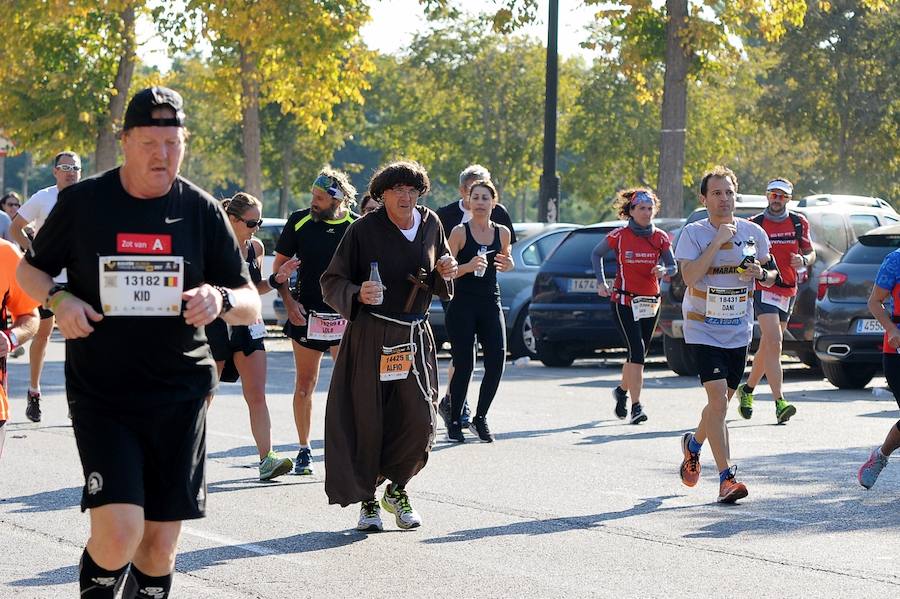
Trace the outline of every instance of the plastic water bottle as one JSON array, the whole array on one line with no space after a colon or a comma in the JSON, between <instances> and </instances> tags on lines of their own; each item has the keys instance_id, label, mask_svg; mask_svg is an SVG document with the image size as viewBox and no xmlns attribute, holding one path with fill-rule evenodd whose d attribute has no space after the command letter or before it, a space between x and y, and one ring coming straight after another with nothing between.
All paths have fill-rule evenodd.
<instances>
[{"instance_id":1,"label":"plastic water bottle","mask_svg":"<svg viewBox=\"0 0 900 599\"><path fill-rule=\"evenodd\" d=\"M474 271L474 277L483 277L486 271L486 268L479 268ZM478 256L486 256L488 252L488 248L485 246L481 246L477 253Z\"/></svg>"},{"instance_id":2,"label":"plastic water bottle","mask_svg":"<svg viewBox=\"0 0 900 599\"><path fill-rule=\"evenodd\" d=\"M382 280L380 276L379 268L377 262L370 262L370 272L369 281L373 281L378 283L382 290L383 290ZM383 292L380 292L375 302L373 302L373 305L381 305L383 302Z\"/></svg>"},{"instance_id":3,"label":"plastic water bottle","mask_svg":"<svg viewBox=\"0 0 900 599\"><path fill-rule=\"evenodd\" d=\"M757 250L754 237L750 236L746 241L742 250L743 258L737 269L738 273L743 274L750 264L756 262Z\"/></svg>"}]
</instances>

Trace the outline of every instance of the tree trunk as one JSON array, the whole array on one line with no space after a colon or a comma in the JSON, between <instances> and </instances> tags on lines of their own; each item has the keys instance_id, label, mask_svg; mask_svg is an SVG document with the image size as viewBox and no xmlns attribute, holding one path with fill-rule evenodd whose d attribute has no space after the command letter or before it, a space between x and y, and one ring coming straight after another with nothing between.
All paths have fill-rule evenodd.
<instances>
[{"instance_id":1,"label":"tree trunk","mask_svg":"<svg viewBox=\"0 0 900 599\"><path fill-rule=\"evenodd\" d=\"M288 214L288 209L290 197L291 179L291 172L293 164L293 140L291 135L283 135L281 141L282 145L281 168L281 187L279 199L278 216L281 218L286 218Z\"/></svg>"},{"instance_id":2,"label":"tree trunk","mask_svg":"<svg viewBox=\"0 0 900 599\"><path fill-rule=\"evenodd\" d=\"M657 188L662 205L661 216L670 217L680 217L684 216L683 176L685 156L686 102L687 96L687 71L689 56L681 35L687 21L687 0L666 0L667 13L668 17L666 29L667 44L666 49L666 62L661 119L660 150Z\"/></svg>"},{"instance_id":3,"label":"tree trunk","mask_svg":"<svg viewBox=\"0 0 900 599\"><path fill-rule=\"evenodd\" d=\"M262 200L263 195L261 165L261 142L259 104L260 89L255 58L243 45L240 50L240 59L242 90L242 143L244 158L244 191Z\"/></svg>"},{"instance_id":4,"label":"tree trunk","mask_svg":"<svg viewBox=\"0 0 900 599\"><path fill-rule=\"evenodd\" d=\"M121 14L123 40L123 44L114 84L114 92L110 98L108 111L100 125L95 149L94 172L103 172L116 166L117 160L117 146L116 131L123 118L126 102L135 66L136 41L135 36L135 11L133 5L129 5Z\"/></svg>"}]
</instances>

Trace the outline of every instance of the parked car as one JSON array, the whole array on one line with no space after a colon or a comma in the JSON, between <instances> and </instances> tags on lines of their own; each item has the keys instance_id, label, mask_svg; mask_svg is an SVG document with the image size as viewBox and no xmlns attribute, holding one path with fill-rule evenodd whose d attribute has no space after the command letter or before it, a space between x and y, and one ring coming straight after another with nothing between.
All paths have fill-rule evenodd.
<instances>
[{"instance_id":1,"label":"parked car","mask_svg":"<svg viewBox=\"0 0 900 599\"><path fill-rule=\"evenodd\" d=\"M597 283L591 262L592 249L611 231L625 224L625 221L609 221L571 231L542 265L535 279L529 311L538 358L547 366L569 366L578 357L590 356L598 350L623 348L623 342L613 320L608 298L597 296ZM604 259L604 270L610 285L618 269L613 254L609 253ZM683 225L683 219L655 219L656 226L668 232Z\"/></svg>"},{"instance_id":2,"label":"parked car","mask_svg":"<svg viewBox=\"0 0 900 599\"><path fill-rule=\"evenodd\" d=\"M507 347L512 357L528 356L533 358L537 356L528 309L531 301L531 293L534 281L540 266L570 230L580 227L578 225L563 223L550 224L542 223L513 223L518 239L511 247L511 254L516 264L514 270L507 272L498 272L497 277L500 288L500 297L507 328ZM437 342L440 346L448 339L443 308L439 300L435 297L431 303L429 319Z\"/></svg>"},{"instance_id":3,"label":"parked car","mask_svg":"<svg viewBox=\"0 0 900 599\"><path fill-rule=\"evenodd\" d=\"M826 377L835 387L857 389L865 387L882 366L882 342L884 330L879 322L872 317L867 305L877 272L885 256L900 246L900 224L878 228L860 236L837 263L819 275L816 305L816 322L814 332L814 348Z\"/></svg>"},{"instance_id":4,"label":"parked car","mask_svg":"<svg viewBox=\"0 0 900 599\"><path fill-rule=\"evenodd\" d=\"M263 259L262 272L264 278L271 274L274 260L275 247L287 219L279 218L263 218L263 223L255 235L264 245L265 253ZM262 317L266 323L283 323L287 317L286 311L277 292L273 291L261 296L262 308ZM275 301L277 297L280 308L276 310Z\"/></svg>"},{"instance_id":5,"label":"parked car","mask_svg":"<svg viewBox=\"0 0 900 599\"><path fill-rule=\"evenodd\" d=\"M816 288L819 275L829 266L835 263L860 234L885 224L897 222L900 217L890 206L871 201L870 206L859 200L843 201L844 196L814 196L789 204L790 209L802 214L809 220L811 238L817 254L816 261L801 280L793 312L784 335L783 347L786 352L795 353L806 365L815 366L818 362L813 346ZM697 366L683 338L683 324L681 304L686 288L680 274L676 274L670 282L661 284L661 309L660 326L664 334L663 345L668 365L676 374L692 376L698 374ZM764 210L768 204L764 196L743 196L738 197L735 209L736 217L748 218ZM696 208L687 219L689 223L706 218L706 208ZM754 326L754 344L758 343L759 333L758 326Z\"/></svg>"}]
</instances>

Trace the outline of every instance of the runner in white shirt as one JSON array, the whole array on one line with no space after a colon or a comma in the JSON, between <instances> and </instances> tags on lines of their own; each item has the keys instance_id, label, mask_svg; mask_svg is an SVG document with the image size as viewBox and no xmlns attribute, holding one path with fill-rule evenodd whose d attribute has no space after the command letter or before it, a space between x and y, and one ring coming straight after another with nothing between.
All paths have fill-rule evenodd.
<instances>
[{"instance_id":1,"label":"runner in white shirt","mask_svg":"<svg viewBox=\"0 0 900 599\"><path fill-rule=\"evenodd\" d=\"M36 235L56 204L58 192L78 182L81 174L81 159L75 152L65 151L55 155L53 173L57 185L42 189L34 194L28 201L21 205L12 222L9 236L20 245L26 253L31 253L31 238L26 234L25 228L31 224ZM29 352L30 378L27 400L26 416L33 422L41 422L40 398L41 394L40 381L48 342L54 326L53 312L39 307L41 320L38 332L32 341ZM65 283L65 271L54 280L61 284Z\"/></svg>"},{"instance_id":2,"label":"runner in white shirt","mask_svg":"<svg viewBox=\"0 0 900 599\"><path fill-rule=\"evenodd\" d=\"M748 495L747 486L735 480L736 467L730 465L729 437L726 422L727 405L740 383L745 367L748 347L752 338L754 280L766 287L772 286L779 274L771 257L767 234L758 224L733 216L738 185L736 177L730 169L718 166L703 177L700 188L700 201L707 209L709 218L685 225L674 252L687 289L682 304L685 340L700 366L700 379L708 398L696 431L685 433L682 439L683 460L680 471L682 482L691 488L698 482L700 471L699 454L703 443L708 439L719 474L719 502L732 503Z\"/></svg>"}]
</instances>

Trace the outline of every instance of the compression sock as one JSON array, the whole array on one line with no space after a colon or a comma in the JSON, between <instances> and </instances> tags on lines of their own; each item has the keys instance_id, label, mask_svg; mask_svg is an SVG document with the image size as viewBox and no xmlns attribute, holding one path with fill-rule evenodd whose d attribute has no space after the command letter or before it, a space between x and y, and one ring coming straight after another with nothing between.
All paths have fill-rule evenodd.
<instances>
[{"instance_id":1,"label":"compression sock","mask_svg":"<svg viewBox=\"0 0 900 599\"><path fill-rule=\"evenodd\" d=\"M729 477L731 472L731 468L729 467L719 472L720 479L720 483L723 482Z\"/></svg>"},{"instance_id":2,"label":"compression sock","mask_svg":"<svg viewBox=\"0 0 900 599\"><path fill-rule=\"evenodd\" d=\"M156 577L145 574L132 565L131 569L126 578L122 599L166 599L169 595L172 583L173 575L172 573L162 576Z\"/></svg>"},{"instance_id":3,"label":"compression sock","mask_svg":"<svg viewBox=\"0 0 900 599\"><path fill-rule=\"evenodd\" d=\"M699 453L702 447L702 444L696 441L696 437L692 434L690 438L688 446L689 450L693 453Z\"/></svg>"},{"instance_id":4,"label":"compression sock","mask_svg":"<svg viewBox=\"0 0 900 599\"><path fill-rule=\"evenodd\" d=\"M80 595L81 599L114 599L120 589L124 574L128 566L127 564L119 569L111 571L97 565L85 548L83 552L79 566L79 575Z\"/></svg>"}]
</instances>

